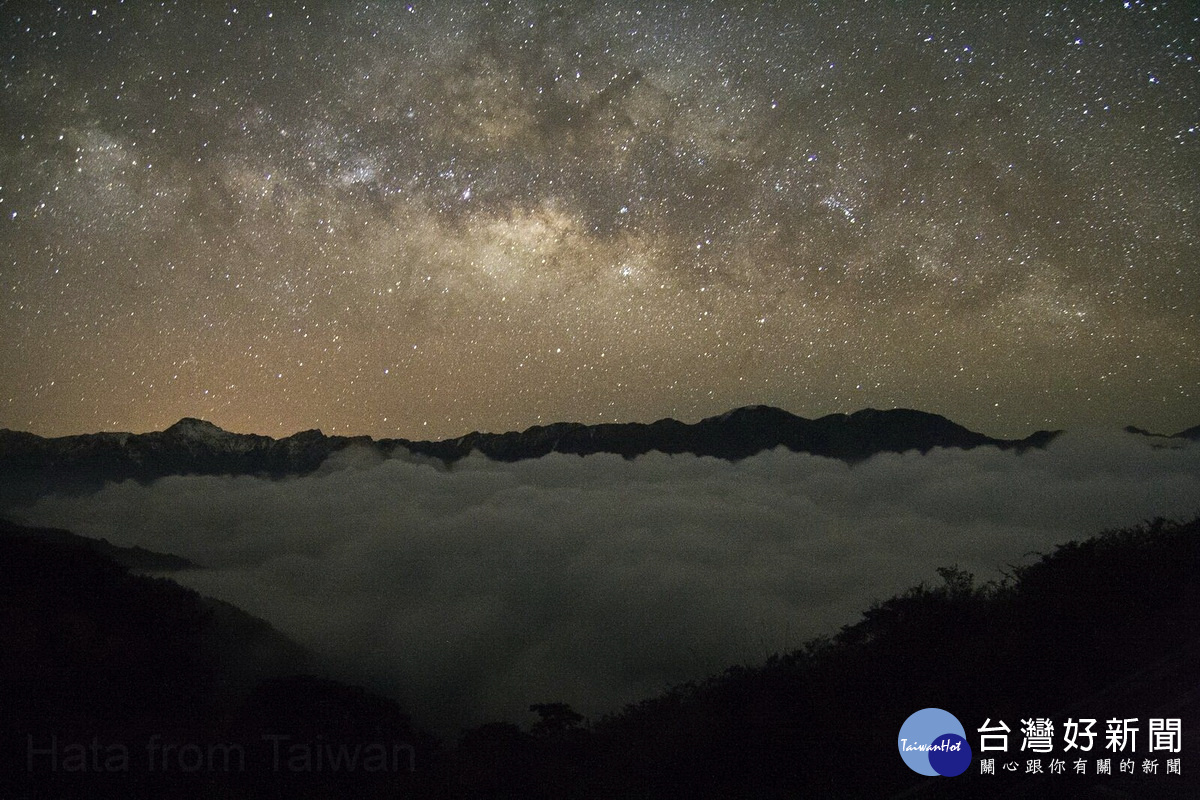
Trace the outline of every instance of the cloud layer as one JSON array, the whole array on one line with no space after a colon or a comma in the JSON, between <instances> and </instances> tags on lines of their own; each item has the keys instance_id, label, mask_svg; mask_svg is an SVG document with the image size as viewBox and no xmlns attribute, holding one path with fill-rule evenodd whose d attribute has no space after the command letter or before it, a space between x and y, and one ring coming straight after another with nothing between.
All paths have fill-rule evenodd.
<instances>
[{"instance_id":1,"label":"cloud layer","mask_svg":"<svg viewBox=\"0 0 1200 800\"><path fill-rule=\"evenodd\" d=\"M209 567L176 579L265 618L330 661L339 674L394 694L424 723L445 731L491 719L525 719L529 703L561 700L594 715L738 662L752 662L853 621L865 606L923 580L937 582L936 566L957 564L985 580L1061 542L1160 515L1182 519L1200 512L1200 447L1157 449L1126 435L1065 436L1047 450L1018 455L987 448L878 456L857 465L776 450L738 463L654 453L629 462L614 456L561 456L506 465L472 457L447 470L423 462L349 452L309 477L275 481L249 477L171 477L145 487L128 481L78 498L47 497L24 513L29 521L180 554Z\"/></svg>"}]
</instances>

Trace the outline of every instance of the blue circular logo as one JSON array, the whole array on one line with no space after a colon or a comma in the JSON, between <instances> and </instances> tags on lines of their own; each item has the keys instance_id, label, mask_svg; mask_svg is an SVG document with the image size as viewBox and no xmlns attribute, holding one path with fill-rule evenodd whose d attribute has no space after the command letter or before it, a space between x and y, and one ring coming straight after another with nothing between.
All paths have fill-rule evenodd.
<instances>
[{"instance_id":1,"label":"blue circular logo","mask_svg":"<svg viewBox=\"0 0 1200 800\"><path fill-rule=\"evenodd\" d=\"M936 708L925 708L909 716L900 729L898 744L900 754L908 768L922 775L951 777L959 775L967 769L972 759L972 751L966 739L966 732L959 720L947 711Z\"/></svg>"}]
</instances>

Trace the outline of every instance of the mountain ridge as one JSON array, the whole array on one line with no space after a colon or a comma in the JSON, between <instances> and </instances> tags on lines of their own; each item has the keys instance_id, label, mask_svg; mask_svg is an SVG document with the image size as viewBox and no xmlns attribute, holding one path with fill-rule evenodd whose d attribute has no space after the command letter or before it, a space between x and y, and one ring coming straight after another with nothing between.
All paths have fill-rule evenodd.
<instances>
[{"instance_id":1,"label":"mountain ridge","mask_svg":"<svg viewBox=\"0 0 1200 800\"><path fill-rule=\"evenodd\" d=\"M47 527L20 525L0 516L0 537L18 535L48 543L52 545L78 548L91 551L104 558L110 559L130 571L169 573L201 568L198 564L177 555L150 550L137 546L126 547L113 544L106 538L85 537L64 529Z\"/></svg>"},{"instance_id":2,"label":"mountain ridge","mask_svg":"<svg viewBox=\"0 0 1200 800\"><path fill-rule=\"evenodd\" d=\"M311 474L333 455L356 445L386 458L406 454L431 458L448 466L474 453L503 463L540 458L553 453L580 455L615 454L629 459L652 452L705 456L736 461L776 447L855 463L880 453L989 446L1020 451L1048 445L1061 431L1038 431L1022 439L998 439L974 432L940 415L909 409L869 409L808 419L768 405L742 406L691 424L668 418L648 423L557 423L501 433L472 432L456 438L434 441L326 435L319 430L302 431L283 438L229 432L210 422L188 416L161 431L138 434L111 432L44 438L31 433L0 429L0 509L20 505L50 491L73 491L99 487L106 482L132 479L145 482L172 475L254 475L275 478Z\"/></svg>"},{"instance_id":3,"label":"mountain ridge","mask_svg":"<svg viewBox=\"0 0 1200 800\"><path fill-rule=\"evenodd\" d=\"M1173 434L1164 434L1150 431L1136 426L1128 425L1123 430L1128 433L1142 436L1150 438L1200 441L1200 425L1195 426L1178 432Z\"/></svg>"}]
</instances>

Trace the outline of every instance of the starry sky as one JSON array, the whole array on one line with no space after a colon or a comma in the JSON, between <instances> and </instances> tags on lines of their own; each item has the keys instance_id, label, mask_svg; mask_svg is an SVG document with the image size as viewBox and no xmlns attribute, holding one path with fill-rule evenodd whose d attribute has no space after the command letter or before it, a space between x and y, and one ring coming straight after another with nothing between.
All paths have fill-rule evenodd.
<instances>
[{"instance_id":1,"label":"starry sky","mask_svg":"<svg viewBox=\"0 0 1200 800\"><path fill-rule=\"evenodd\" d=\"M436 438L558 421L694 420L751 402L777 405L804 416L901 406L936 412L990 435L1024 435L1038 428L1133 424L1170 433L1200 422L1200 285L1196 224L1200 203L1200 11L1188 2L675 2L78 2L0 2L0 426L46 434L162 429L184 415L202 417L231 430L279 436L318 426L327 433Z\"/></svg>"}]
</instances>

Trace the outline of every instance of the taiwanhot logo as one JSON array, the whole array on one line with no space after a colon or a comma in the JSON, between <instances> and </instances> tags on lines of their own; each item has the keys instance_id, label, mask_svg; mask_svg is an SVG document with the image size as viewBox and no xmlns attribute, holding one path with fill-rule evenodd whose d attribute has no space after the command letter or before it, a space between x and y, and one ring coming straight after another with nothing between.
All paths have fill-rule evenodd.
<instances>
[{"instance_id":1,"label":"taiwanhot logo","mask_svg":"<svg viewBox=\"0 0 1200 800\"><path fill-rule=\"evenodd\" d=\"M972 757L972 751L966 739L965 730L957 718L945 710L934 708L925 708L909 716L900 729L898 740L899 752L905 763L912 770L922 775L951 777L960 775L969 767Z\"/></svg>"}]
</instances>

